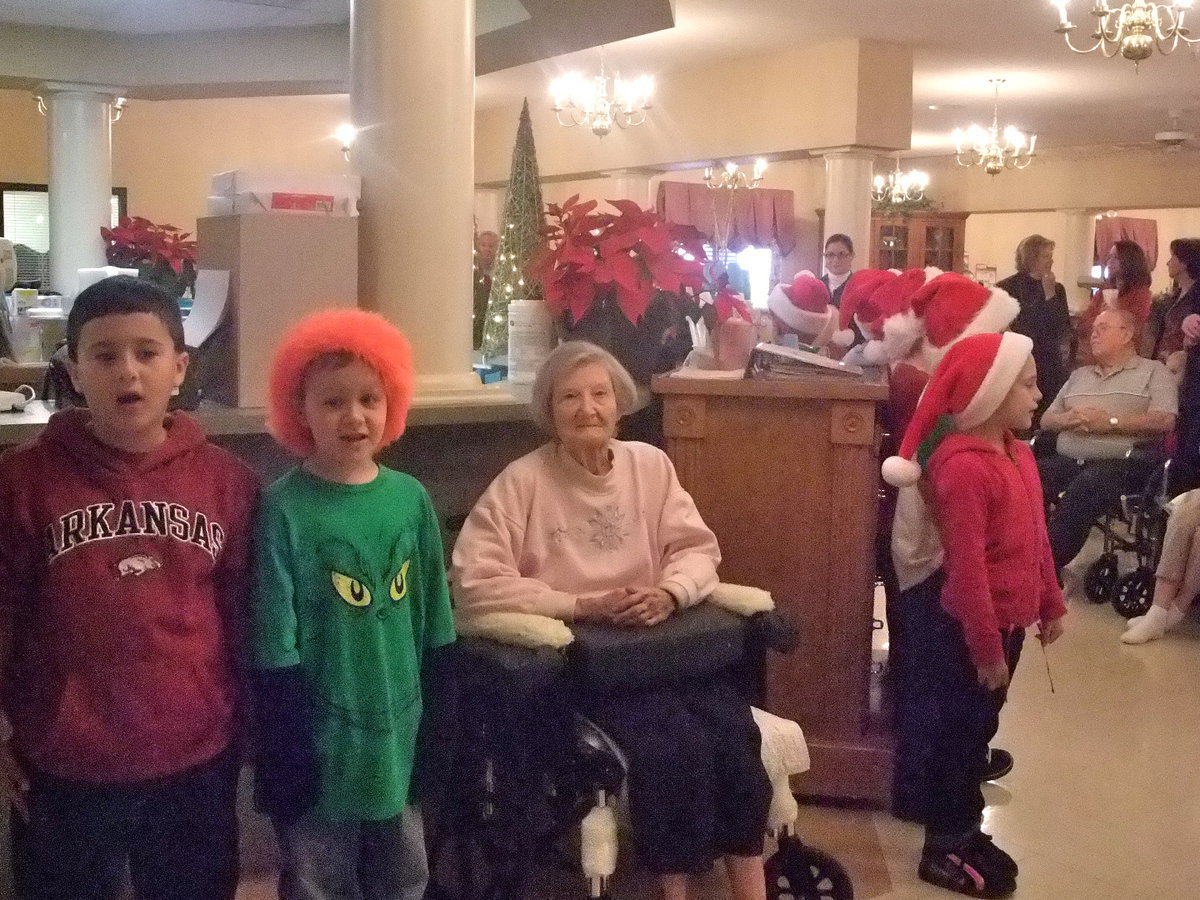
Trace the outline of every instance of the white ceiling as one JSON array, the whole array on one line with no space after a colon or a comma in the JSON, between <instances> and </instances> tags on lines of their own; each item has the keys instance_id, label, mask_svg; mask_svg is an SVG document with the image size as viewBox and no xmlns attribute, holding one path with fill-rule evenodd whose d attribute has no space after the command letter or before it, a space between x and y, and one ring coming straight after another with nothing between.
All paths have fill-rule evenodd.
<instances>
[{"instance_id":1,"label":"white ceiling","mask_svg":"<svg viewBox=\"0 0 1200 900\"><path fill-rule=\"evenodd\" d=\"M672 69L706 66L719 79L721 59L765 53L832 38L865 37L909 43L915 46L913 152L941 152L948 148L952 127L990 119L990 76L1008 78L1001 95L1001 120L1038 133L1042 147L1103 144L1144 140L1168 125L1166 109L1182 109L1181 127L1200 132L1200 56L1185 47L1169 57L1154 56L1136 73L1129 61L1071 54L1053 31L1057 15L1049 0L675 0L676 27L609 45L608 61L628 74L645 71L664 79ZM350 0L0 0L0 22L145 34L234 28L297 27L347 22ZM485 107L544 95L549 79L566 68L594 68L598 54L592 50L483 75L477 81L478 103ZM479 0L480 31L519 22L525 13L518 0ZM1077 23L1087 26L1090 0L1070 0L1068 7ZM1200 8L1192 28L1200 34ZM597 3L598 16L604 14L605 3Z\"/></svg>"},{"instance_id":2,"label":"white ceiling","mask_svg":"<svg viewBox=\"0 0 1200 900\"><path fill-rule=\"evenodd\" d=\"M955 125L991 123L991 77L1006 77L1000 100L1000 120L1039 134L1039 148L1148 140L1168 124L1166 109L1184 110L1180 126L1200 132L1200 58L1187 47L1144 62L1137 74L1129 61L1070 53L1054 30L1058 15L1049 0L676 0L676 28L634 38L607 47L608 61L628 74L647 72L662 78L672 69L708 66L719 79L721 58L765 53L817 41L860 36L914 45L913 149L917 153L944 152L952 147L949 136ZM477 78L477 102L486 105L542 95L550 78L568 68L594 69L598 57L593 50L493 73ZM1091 0L1069 0L1068 8L1077 24L1089 25ZM1196 9L1192 33L1200 35L1200 9Z\"/></svg>"}]
</instances>

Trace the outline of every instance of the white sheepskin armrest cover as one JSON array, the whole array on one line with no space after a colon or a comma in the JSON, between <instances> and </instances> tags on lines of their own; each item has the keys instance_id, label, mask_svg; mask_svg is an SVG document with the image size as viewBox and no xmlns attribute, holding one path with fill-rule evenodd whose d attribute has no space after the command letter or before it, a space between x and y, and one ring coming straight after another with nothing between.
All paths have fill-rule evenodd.
<instances>
[{"instance_id":1,"label":"white sheepskin armrest cover","mask_svg":"<svg viewBox=\"0 0 1200 900\"><path fill-rule=\"evenodd\" d=\"M536 614L509 612L491 612L468 617L456 616L456 627L459 634L466 637L489 639L504 644L530 648L542 648L561 649L573 642L573 635L569 627L561 620Z\"/></svg>"},{"instance_id":2,"label":"white sheepskin armrest cover","mask_svg":"<svg viewBox=\"0 0 1200 900\"><path fill-rule=\"evenodd\" d=\"M709 602L738 615L748 617L757 613L774 610L774 602L769 592L754 587L724 583L719 583L710 595L706 598Z\"/></svg>"},{"instance_id":3,"label":"white sheepskin armrest cover","mask_svg":"<svg viewBox=\"0 0 1200 900\"><path fill-rule=\"evenodd\" d=\"M765 771L773 782L779 777L807 772L810 767L810 756L801 727L795 722L752 706L752 715L761 735L761 755Z\"/></svg>"}]
</instances>

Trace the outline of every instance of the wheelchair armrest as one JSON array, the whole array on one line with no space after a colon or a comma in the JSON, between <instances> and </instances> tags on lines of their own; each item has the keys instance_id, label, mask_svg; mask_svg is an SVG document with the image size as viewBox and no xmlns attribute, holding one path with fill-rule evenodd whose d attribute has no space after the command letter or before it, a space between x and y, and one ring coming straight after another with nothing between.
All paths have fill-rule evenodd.
<instances>
[{"instance_id":1,"label":"wheelchair armrest","mask_svg":"<svg viewBox=\"0 0 1200 900\"><path fill-rule=\"evenodd\" d=\"M1152 464L1160 464L1167 455L1165 449L1164 440L1160 437L1138 439L1126 454L1125 458L1131 461Z\"/></svg>"},{"instance_id":2,"label":"wheelchair armrest","mask_svg":"<svg viewBox=\"0 0 1200 900\"><path fill-rule=\"evenodd\" d=\"M548 648L530 648L511 645L484 638L460 637L451 647L455 676L461 688L470 692L504 696L516 699L535 697L557 684L565 672L566 658L561 651Z\"/></svg>"},{"instance_id":3,"label":"wheelchair armrest","mask_svg":"<svg viewBox=\"0 0 1200 900\"><path fill-rule=\"evenodd\" d=\"M747 620L747 636L752 645L760 646L765 649L785 654L791 653L798 645L800 638L799 628L777 609L756 613Z\"/></svg>"}]
</instances>

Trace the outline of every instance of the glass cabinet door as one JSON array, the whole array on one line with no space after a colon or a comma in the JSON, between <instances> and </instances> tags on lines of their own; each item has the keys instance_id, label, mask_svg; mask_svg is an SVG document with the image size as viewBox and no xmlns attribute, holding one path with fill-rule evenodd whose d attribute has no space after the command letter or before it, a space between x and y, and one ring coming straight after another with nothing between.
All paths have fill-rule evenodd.
<instances>
[{"instance_id":1,"label":"glass cabinet door","mask_svg":"<svg viewBox=\"0 0 1200 900\"><path fill-rule=\"evenodd\" d=\"M878 268L883 269L895 268L903 270L908 268L909 225L898 222L896 223L884 223L879 226Z\"/></svg>"},{"instance_id":2,"label":"glass cabinet door","mask_svg":"<svg viewBox=\"0 0 1200 900\"><path fill-rule=\"evenodd\" d=\"M929 224L925 226L924 261L924 266L934 266L944 271L953 271L955 267L956 256L955 249L955 230L954 226Z\"/></svg>"}]
</instances>

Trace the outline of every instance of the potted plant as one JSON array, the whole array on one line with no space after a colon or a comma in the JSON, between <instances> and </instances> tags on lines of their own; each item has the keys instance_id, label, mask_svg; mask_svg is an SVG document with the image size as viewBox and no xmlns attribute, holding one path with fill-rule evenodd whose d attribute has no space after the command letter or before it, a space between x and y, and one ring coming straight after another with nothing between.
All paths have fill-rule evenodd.
<instances>
[{"instance_id":1,"label":"potted plant","mask_svg":"<svg viewBox=\"0 0 1200 900\"><path fill-rule=\"evenodd\" d=\"M174 226L156 224L142 217L122 217L115 228L101 227L101 235L106 245L106 257L110 265L126 268L137 268L140 277L153 281L178 298L194 287L196 275L196 244L191 235Z\"/></svg>"},{"instance_id":2,"label":"potted plant","mask_svg":"<svg viewBox=\"0 0 1200 900\"><path fill-rule=\"evenodd\" d=\"M549 204L542 234L545 241L530 261L528 275L541 283L547 306L557 324L560 338L589 340L613 352L638 381L646 381L654 370L659 351L678 319L669 298L703 287L704 236L694 227L672 224L629 200L607 200L617 213L596 212L597 200L580 202L577 194L561 205Z\"/></svg>"}]
</instances>

